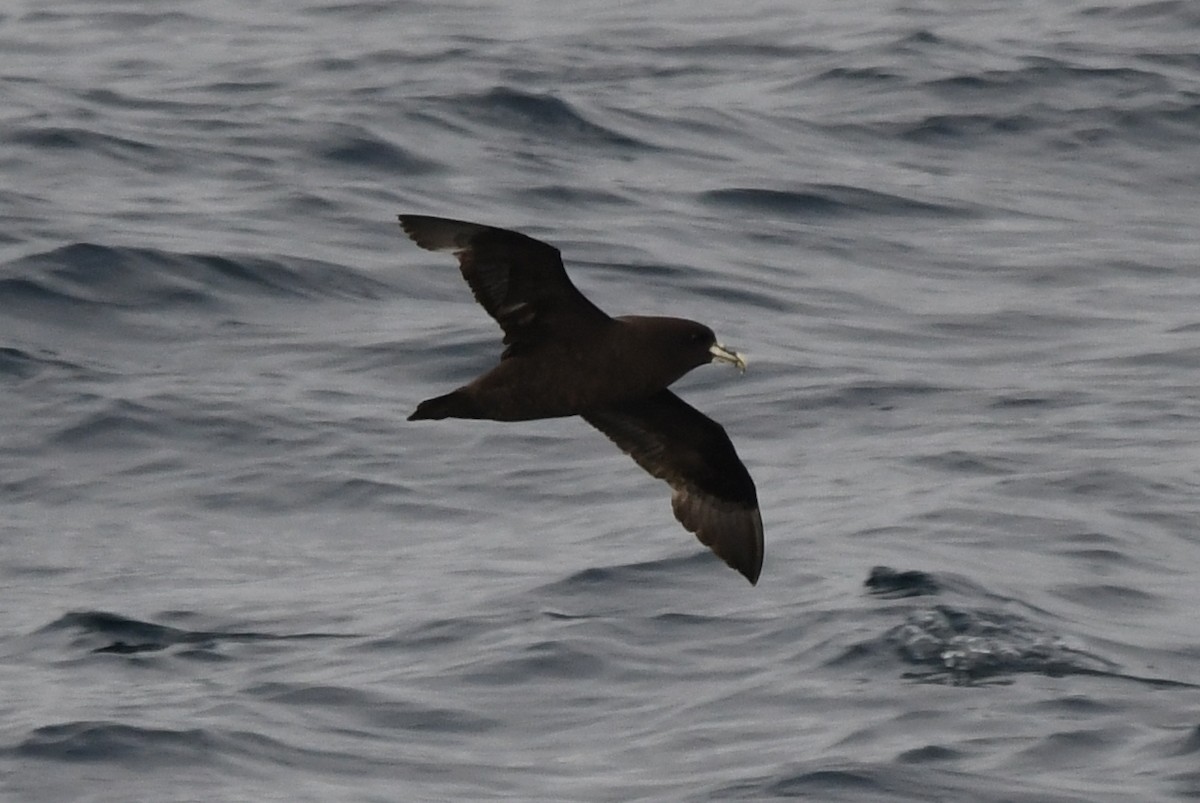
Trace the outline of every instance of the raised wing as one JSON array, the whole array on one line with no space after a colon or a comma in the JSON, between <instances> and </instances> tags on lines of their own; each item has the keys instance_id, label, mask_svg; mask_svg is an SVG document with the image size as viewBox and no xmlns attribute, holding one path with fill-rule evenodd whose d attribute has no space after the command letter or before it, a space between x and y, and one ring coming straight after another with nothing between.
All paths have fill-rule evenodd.
<instances>
[{"instance_id":1,"label":"raised wing","mask_svg":"<svg viewBox=\"0 0 1200 803\"><path fill-rule=\"evenodd\" d=\"M566 275L559 250L550 245L517 232L456 220L418 215L399 215L399 222L404 231L418 246L431 251L448 251L458 258L461 271L476 299L504 330L505 358L525 347L533 346L548 337L569 337L573 334L612 320L577 290Z\"/></svg>"},{"instance_id":2,"label":"raised wing","mask_svg":"<svg viewBox=\"0 0 1200 803\"><path fill-rule=\"evenodd\" d=\"M764 551L763 530L754 483L722 427L666 389L644 399L583 414L584 419L606 435L650 474L666 481L673 488L672 505L676 518L724 561L755 585L760 574Z\"/></svg>"}]
</instances>

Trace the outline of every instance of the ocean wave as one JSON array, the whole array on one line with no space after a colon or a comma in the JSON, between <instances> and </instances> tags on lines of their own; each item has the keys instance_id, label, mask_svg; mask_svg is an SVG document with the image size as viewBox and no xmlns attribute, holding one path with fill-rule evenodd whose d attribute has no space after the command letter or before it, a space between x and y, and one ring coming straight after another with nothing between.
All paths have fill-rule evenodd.
<instances>
[{"instance_id":1,"label":"ocean wave","mask_svg":"<svg viewBox=\"0 0 1200 803\"><path fill-rule=\"evenodd\" d=\"M293 682L267 682L253 685L243 692L249 696L270 704L297 707L309 714L324 709L342 712L349 718L360 720L386 732L415 731L426 734L483 733L497 728L498 723L468 710L429 705L420 702L394 698L374 691L345 686L297 683Z\"/></svg>"},{"instance_id":2,"label":"ocean wave","mask_svg":"<svg viewBox=\"0 0 1200 803\"><path fill-rule=\"evenodd\" d=\"M990 682L1017 674L1039 674L1057 677L1072 675L1112 678L1163 688L1198 688L1194 684L1170 678L1135 675L1122 670L1119 664L1085 648L1072 639L1049 631L1018 614L990 609L940 604L911 611L904 622L889 631L885 637L904 661L923 668L909 677L923 681L962 684ZM1090 601L1097 589L1085 589Z\"/></svg>"},{"instance_id":3,"label":"ocean wave","mask_svg":"<svg viewBox=\"0 0 1200 803\"><path fill-rule=\"evenodd\" d=\"M29 305L104 307L118 309L172 309L205 306L248 299L258 296L290 296L306 298L378 298L389 291L390 286L365 274L343 266L301 258L178 253L149 248L114 246L80 242L12 260L0 268L0 309L19 311Z\"/></svg>"},{"instance_id":4,"label":"ocean wave","mask_svg":"<svg viewBox=\"0 0 1200 803\"><path fill-rule=\"evenodd\" d=\"M200 767L243 768L249 765L275 768L300 766L352 777L381 764L365 756L352 754L329 747L319 748L296 744L252 730L230 730L204 727L174 728L107 720L78 720L36 727L17 745L4 751L19 759L34 759L64 763L98 763L151 772L167 767L190 769Z\"/></svg>"},{"instance_id":5,"label":"ocean wave","mask_svg":"<svg viewBox=\"0 0 1200 803\"><path fill-rule=\"evenodd\" d=\"M811 184L788 190L768 188L737 187L704 191L700 195L701 200L713 204L733 207L746 211L765 211L777 214L798 216L837 215L907 216L912 215L964 218L973 216L972 212L961 205L954 206L911 198L861 187L829 184Z\"/></svg>"},{"instance_id":6,"label":"ocean wave","mask_svg":"<svg viewBox=\"0 0 1200 803\"><path fill-rule=\"evenodd\" d=\"M335 166L367 169L375 173L392 173L398 175L418 176L432 174L444 168L439 163L423 158L411 150L391 141L361 126L340 125L324 136L314 148L316 160L331 162Z\"/></svg>"},{"instance_id":7,"label":"ocean wave","mask_svg":"<svg viewBox=\"0 0 1200 803\"><path fill-rule=\"evenodd\" d=\"M472 125L483 125L490 129L502 129L540 140L552 140L559 143L570 142L626 149L652 149L651 145L603 124L594 121L568 101L549 93L537 94L505 86L498 86L486 92L462 94L451 97L430 99L431 103L439 107L453 119Z\"/></svg>"},{"instance_id":8,"label":"ocean wave","mask_svg":"<svg viewBox=\"0 0 1200 803\"><path fill-rule=\"evenodd\" d=\"M219 740L204 728L187 728L179 729L143 726L111 721L75 721L34 728L11 752L21 758L73 762L93 762L142 767L211 765L219 762Z\"/></svg>"},{"instance_id":9,"label":"ocean wave","mask_svg":"<svg viewBox=\"0 0 1200 803\"><path fill-rule=\"evenodd\" d=\"M86 649L89 654L134 654L159 651L178 646L209 647L228 642L256 642L359 638L350 634L304 632L279 634L270 632L229 629L196 630L171 626L100 610L70 611L38 629L35 635L70 634L74 648Z\"/></svg>"},{"instance_id":10,"label":"ocean wave","mask_svg":"<svg viewBox=\"0 0 1200 803\"><path fill-rule=\"evenodd\" d=\"M142 140L108 134L83 127L51 126L24 126L16 127L0 137L0 142L12 145L22 145L44 150L72 150L103 154L121 159L134 159L141 161L151 157L162 157L166 153L164 149Z\"/></svg>"}]
</instances>

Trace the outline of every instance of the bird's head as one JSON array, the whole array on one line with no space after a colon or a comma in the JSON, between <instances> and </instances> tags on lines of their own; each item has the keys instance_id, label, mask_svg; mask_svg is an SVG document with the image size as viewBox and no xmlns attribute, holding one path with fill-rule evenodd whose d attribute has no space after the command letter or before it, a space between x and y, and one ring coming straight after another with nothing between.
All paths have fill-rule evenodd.
<instances>
[{"instance_id":1,"label":"bird's head","mask_svg":"<svg viewBox=\"0 0 1200 803\"><path fill-rule=\"evenodd\" d=\"M747 363L743 356L719 343L712 329L698 322L681 318L628 316L621 320L633 325L639 333L639 338L646 352L658 356L657 362L661 362L660 371L670 375L669 384L698 366L711 362L724 362L735 366L744 373Z\"/></svg>"}]
</instances>

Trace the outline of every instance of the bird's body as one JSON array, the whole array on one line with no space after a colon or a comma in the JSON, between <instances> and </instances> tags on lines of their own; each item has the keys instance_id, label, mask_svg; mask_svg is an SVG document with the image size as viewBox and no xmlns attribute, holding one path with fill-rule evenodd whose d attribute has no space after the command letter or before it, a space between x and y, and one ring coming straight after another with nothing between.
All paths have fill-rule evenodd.
<instances>
[{"instance_id":1,"label":"bird's body","mask_svg":"<svg viewBox=\"0 0 1200 803\"><path fill-rule=\"evenodd\" d=\"M413 215L399 216L405 232L423 249L453 252L476 298L502 326L506 348L496 367L455 391L422 402L409 420L460 418L518 421L579 415L605 434L650 473L672 485L674 515L704 543L754 584L760 574L763 551L762 526L753 482L721 426L682 401L666 388L693 368L718 359L745 368L742 357L721 347L709 327L687 319L639 316L609 317L579 293L567 277L557 249L519 233L461 221Z\"/></svg>"},{"instance_id":2,"label":"bird's body","mask_svg":"<svg viewBox=\"0 0 1200 803\"><path fill-rule=\"evenodd\" d=\"M678 341L690 346L689 337L705 334L678 319L626 316L607 320L593 330L570 337L554 338L504 358L492 369L453 393L463 409L475 412L445 417L516 421L572 416L646 397L680 379L691 367L672 362L637 360L638 355L653 356ZM700 341L696 351L696 366L712 360L707 343ZM636 325L651 321L660 322L660 326ZM564 376L572 377L570 384L559 380ZM425 418L417 412L411 420Z\"/></svg>"}]
</instances>

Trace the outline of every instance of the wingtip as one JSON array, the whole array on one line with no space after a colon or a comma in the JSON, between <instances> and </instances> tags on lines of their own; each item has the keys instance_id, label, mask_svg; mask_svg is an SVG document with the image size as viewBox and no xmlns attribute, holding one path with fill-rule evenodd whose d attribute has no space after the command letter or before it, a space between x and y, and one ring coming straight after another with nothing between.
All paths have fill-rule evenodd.
<instances>
[{"instance_id":1,"label":"wingtip","mask_svg":"<svg viewBox=\"0 0 1200 803\"><path fill-rule=\"evenodd\" d=\"M731 561L726 561L732 568L746 578L752 586L756 586L761 574L762 562L762 556L760 552L753 560L739 562Z\"/></svg>"},{"instance_id":2,"label":"wingtip","mask_svg":"<svg viewBox=\"0 0 1200 803\"><path fill-rule=\"evenodd\" d=\"M456 253L468 248L474 237L488 230L488 226L452 219L416 214L397 214L399 225L406 235L418 246L426 250Z\"/></svg>"},{"instance_id":3,"label":"wingtip","mask_svg":"<svg viewBox=\"0 0 1200 803\"><path fill-rule=\"evenodd\" d=\"M757 540L756 548L745 549L746 543L735 540L723 542L707 538L707 533L697 532L699 539L718 557L729 567L744 577L752 586L756 586L760 577L763 563L763 553L761 540Z\"/></svg>"},{"instance_id":4,"label":"wingtip","mask_svg":"<svg viewBox=\"0 0 1200 803\"><path fill-rule=\"evenodd\" d=\"M427 216L402 213L397 215L397 220L402 231L412 242L422 249L434 251L441 250L445 244L437 225L441 220Z\"/></svg>"},{"instance_id":5,"label":"wingtip","mask_svg":"<svg viewBox=\"0 0 1200 803\"><path fill-rule=\"evenodd\" d=\"M748 545L749 549L736 552L732 555L729 564L746 578L752 586L756 586L760 576L765 552L761 519L757 506L752 512L752 522L753 534Z\"/></svg>"}]
</instances>

